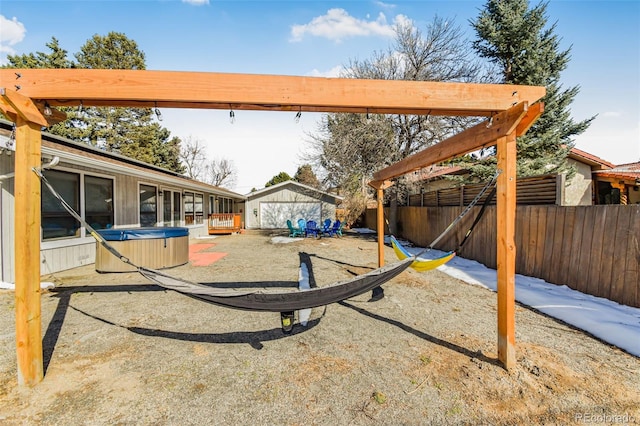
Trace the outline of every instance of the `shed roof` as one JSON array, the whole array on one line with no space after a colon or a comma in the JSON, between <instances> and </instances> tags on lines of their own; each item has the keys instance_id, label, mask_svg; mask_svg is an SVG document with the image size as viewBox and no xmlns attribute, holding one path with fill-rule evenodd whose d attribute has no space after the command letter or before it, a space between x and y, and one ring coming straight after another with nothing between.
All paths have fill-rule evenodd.
<instances>
[{"instance_id":1,"label":"shed roof","mask_svg":"<svg viewBox=\"0 0 640 426\"><path fill-rule=\"evenodd\" d=\"M284 187L289 186L297 186L306 190L315 192L319 194L335 198L337 200L343 200L343 197L341 196L324 191L318 189L298 182L293 180L289 180L270 186L266 187L262 189L254 191L246 195L246 198L250 200L250 199L254 198L259 195L262 195L266 193L276 191Z\"/></svg>"}]
</instances>

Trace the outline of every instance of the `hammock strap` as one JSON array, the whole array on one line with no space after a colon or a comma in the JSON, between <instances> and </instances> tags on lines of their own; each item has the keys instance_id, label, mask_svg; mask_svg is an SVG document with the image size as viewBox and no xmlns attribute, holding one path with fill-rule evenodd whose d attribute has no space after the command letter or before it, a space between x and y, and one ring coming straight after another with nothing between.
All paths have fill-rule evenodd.
<instances>
[{"instance_id":1,"label":"hammock strap","mask_svg":"<svg viewBox=\"0 0 640 426\"><path fill-rule=\"evenodd\" d=\"M35 168L32 169L45 185L51 193L61 204L68 213L81 223L84 228L107 250L122 261L138 269L140 268L131 262L128 258L119 253L115 248L108 244L106 240L77 213L64 199L53 187L43 174L41 169Z\"/></svg>"},{"instance_id":2,"label":"hammock strap","mask_svg":"<svg viewBox=\"0 0 640 426\"><path fill-rule=\"evenodd\" d=\"M474 221L470 227L465 234L464 238L462 240L453 251L458 252L468 239L471 234L473 230L479 222L483 215L487 207L495 196L497 189L495 185L482 204L482 205L480 210L476 216Z\"/></svg>"}]
</instances>

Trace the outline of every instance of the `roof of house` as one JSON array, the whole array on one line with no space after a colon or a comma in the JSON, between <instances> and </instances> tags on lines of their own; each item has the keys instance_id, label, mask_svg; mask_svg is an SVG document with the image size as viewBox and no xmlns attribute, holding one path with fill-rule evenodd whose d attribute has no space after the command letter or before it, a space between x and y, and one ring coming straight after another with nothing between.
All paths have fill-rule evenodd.
<instances>
[{"instance_id":1,"label":"roof of house","mask_svg":"<svg viewBox=\"0 0 640 426\"><path fill-rule=\"evenodd\" d=\"M627 183L638 184L640 183L640 162L633 163L628 163L616 166L608 170L596 171L595 174L598 178L618 179Z\"/></svg>"},{"instance_id":2,"label":"roof of house","mask_svg":"<svg viewBox=\"0 0 640 426\"><path fill-rule=\"evenodd\" d=\"M293 180L287 180L274 185L263 188L259 190L254 191L246 195L247 199L253 198L257 195L260 195L272 191L280 189L282 187L293 185L304 189L308 191L312 191L320 194L332 197L338 200L343 200L343 197L338 195L327 192L298 182Z\"/></svg>"},{"instance_id":3,"label":"roof of house","mask_svg":"<svg viewBox=\"0 0 640 426\"><path fill-rule=\"evenodd\" d=\"M569 152L568 157L578 161L582 162L591 166L593 170L599 170L610 169L616 166L615 165L601 158L587 152L581 150L574 147Z\"/></svg>"},{"instance_id":4,"label":"roof of house","mask_svg":"<svg viewBox=\"0 0 640 426\"><path fill-rule=\"evenodd\" d=\"M72 161L87 162L98 162L104 164L108 164L119 167L125 167L130 171L146 176L151 175L163 181L170 181L177 185L179 183L188 187L240 199L247 199L244 195L226 189L189 178L174 171L150 164L116 153L107 151L42 131L42 154L47 155L55 155L59 153ZM9 135L13 123L0 118L0 134Z\"/></svg>"}]
</instances>

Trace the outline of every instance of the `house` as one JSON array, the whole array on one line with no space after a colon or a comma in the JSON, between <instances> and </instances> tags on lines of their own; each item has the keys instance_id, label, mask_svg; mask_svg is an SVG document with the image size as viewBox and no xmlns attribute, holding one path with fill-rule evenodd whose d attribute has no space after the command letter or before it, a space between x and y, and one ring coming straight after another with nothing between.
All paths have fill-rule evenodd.
<instances>
[{"instance_id":1,"label":"house","mask_svg":"<svg viewBox=\"0 0 640 426\"><path fill-rule=\"evenodd\" d=\"M640 204L640 162L636 162L614 166L609 169L600 170L594 173L594 178L597 183L595 195L598 204Z\"/></svg>"},{"instance_id":2,"label":"house","mask_svg":"<svg viewBox=\"0 0 640 426\"><path fill-rule=\"evenodd\" d=\"M191 237L209 234L208 219L213 215L221 213L242 214L246 197L228 190L187 178L175 172L43 132L41 156L43 165L57 157L59 161L56 166L45 171L46 178L73 208L95 229L142 227L163 227L178 226L188 228ZM96 255L95 241L77 221L65 211L44 186L41 197L41 273L45 274L93 263ZM12 136L12 122L0 119L0 281L14 282L14 240L21 237L14 235L14 163L14 140Z\"/></svg>"},{"instance_id":3,"label":"house","mask_svg":"<svg viewBox=\"0 0 640 426\"><path fill-rule=\"evenodd\" d=\"M291 180L284 182L255 191L247 195L245 218L245 225L247 229L279 229L286 228L286 221L291 220L294 224L298 219L313 220L319 223L328 218L335 221L336 215L336 208L343 198L341 197Z\"/></svg>"}]
</instances>

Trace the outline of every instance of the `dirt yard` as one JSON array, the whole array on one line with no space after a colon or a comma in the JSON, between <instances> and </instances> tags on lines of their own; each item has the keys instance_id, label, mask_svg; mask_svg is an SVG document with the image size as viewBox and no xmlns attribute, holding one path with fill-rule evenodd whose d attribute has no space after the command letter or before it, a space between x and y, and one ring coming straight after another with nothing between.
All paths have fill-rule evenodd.
<instances>
[{"instance_id":1,"label":"dirt yard","mask_svg":"<svg viewBox=\"0 0 640 426\"><path fill-rule=\"evenodd\" d=\"M385 285L385 299L368 303L369 294L314 310L307 328L297 324L289 336L282 332L278 313L256 313L222 308L155 286L136 273L97 274L92 265L44 277L58 286L41 297L46 378L33 388L17 386L13 291L0 291L0 425L89 425L142 424L165 425L296 425L589 424L640 423L640 360L573 328L521 305L516 308L517 367L508 372L496 362L496 296L491 291L459 281L437 271L421 274L409 269ZM215 244L206 250L227 254L208 266L187 265L167 270L170 275L227 286L297 286L300 255L309 254L318 287L370 270L377 262L376 242L370 237L348 233L344 238L308 239L276 244L269 235L242 234L192 242ZM396 261L389 247L384 254L388 262Z\"/></svg>"}]
</instances>

